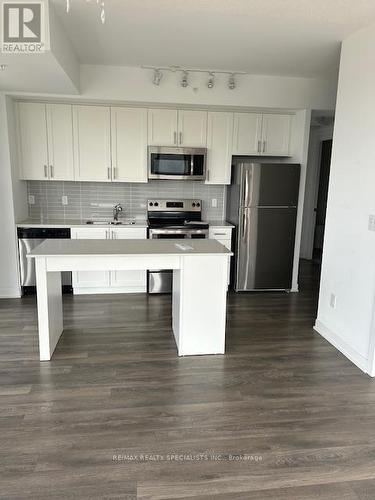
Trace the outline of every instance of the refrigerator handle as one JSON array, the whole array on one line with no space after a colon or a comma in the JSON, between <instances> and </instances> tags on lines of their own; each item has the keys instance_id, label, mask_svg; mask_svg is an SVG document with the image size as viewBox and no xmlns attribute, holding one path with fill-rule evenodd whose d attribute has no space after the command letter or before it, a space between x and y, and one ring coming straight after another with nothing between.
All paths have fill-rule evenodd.
<instances>
[{"instance_id":1,"label":"refrigerator handle","mask_svg":"<svg viewBox=\"0 0 375 500\"><path fill-rule=\"evenodd\" d=\"M250 185L250 173L248 168L245 169L244 188L244 201L243 199L244 205L249 205L250 203L249 199Z\"/></svg>"}]
</instances>

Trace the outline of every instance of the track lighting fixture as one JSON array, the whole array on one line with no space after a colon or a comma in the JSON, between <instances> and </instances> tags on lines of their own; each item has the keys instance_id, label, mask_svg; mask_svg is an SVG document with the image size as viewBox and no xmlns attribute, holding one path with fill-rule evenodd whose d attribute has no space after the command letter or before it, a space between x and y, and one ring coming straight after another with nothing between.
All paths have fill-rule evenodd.
<instances>
[{"instance_id":1,"label":"track lighting fixture","mask_svg":"<svg viewBox=\"0 0 375 500\"><path fill-rule=\"evenodd\" d=\"M2 71L6 70L7 66L6 64L0 64L0 70Z\"/></svg>"},{"instance_id":2,"label":"track lighting fixture","mask_svg":"<svg viewBox=\"0 0 375 500\"><path fill-rule=\"evenodd\" d=\"M212 89L214 87L215 81L214 83L214 78L215 76L213 72L209 72L209 78L207 83L207 87L210 89Z\"/></svg>"},{"instance_id":3,"label":"track lighting fixture","mask_svg":"<svg viewBox=\"0 0 375 500\"><path fill-rule=\"evenodd\" d=\"M235 74L234 76L233 72L229 77L228 82L228 88L232 90L236 88Z\"/></svg>"},{"instance_id":4,"label":"track lighting fixture","mask_svg":"<svg viewBox=\"0 0 375 500\"><path fill-rule=\"evenodd\" d=\"M154 71L153 80L153 84L157 86L159 85L161 80L163 76L163 73L159 70L161 69L155 69Z\"/></svg>"},{"instance_id":5,"label":"track lighting fixture","mask_svg":"<svg viewBox=\"0 0 375 500\"><path fill-rule=\"evenodd\" d=\"M183 75L181 81L181 86L185 88L188 86L188 73L187 71L183 71Z\"/></svg>"}]
</instances>

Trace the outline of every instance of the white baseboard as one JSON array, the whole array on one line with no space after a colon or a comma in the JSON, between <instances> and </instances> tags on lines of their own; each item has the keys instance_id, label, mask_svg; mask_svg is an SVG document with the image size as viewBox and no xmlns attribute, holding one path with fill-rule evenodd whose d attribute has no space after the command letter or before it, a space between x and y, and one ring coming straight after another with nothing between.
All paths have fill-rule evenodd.
<instances>
[{"instance_id":1,"label":"white baseboard","mask_svg":"<svg viewBox=\"0 0 375 500\"><path fill-rule=\"evenodd\" d=\"M369 372L368 365L369 367L368 359L364 357L355 350L350 346L338 335L325 326L324 324L317 319L315 323L314 330L318 333L329 342L354 364L364 372L367 373Z\"/></svg>"},{"instance_id":2,"label":"white baseboard","mask_svg":"<svg viewBox=\"0 0 375 500\"><path fill-rule=\"evenodd\" d=\"M79 288L75 287L73 290L73 295L81 295L104 294L117 294L140 293L146 293L146 287L136 287L132 288L116 287L111 287L105 288L107 287L99 288L95 287Z\"/></svg>"},{"instance_id":3,"label":"white baseboard","mask_svg":"<svg viewBox=\"0 0 375 500\"><path fill-rule=\"evenodd\" d=\"M18 288L0 288L0 299L11 298L20 298L21 296L21 290Z\"/></svg>"}]
</instances>

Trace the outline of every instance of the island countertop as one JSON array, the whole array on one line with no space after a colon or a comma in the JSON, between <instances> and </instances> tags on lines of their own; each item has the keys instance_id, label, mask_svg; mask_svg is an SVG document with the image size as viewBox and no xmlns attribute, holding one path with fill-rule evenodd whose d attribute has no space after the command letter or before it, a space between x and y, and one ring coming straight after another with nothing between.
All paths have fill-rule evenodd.
<instances>
[{"instance_id":1,"label":"island countertop","mask_svg":"<svg viewBox=\"0 0 375 500\"><path fill-rule=\"evenodd\" d=\"M173 256L194 255L217 255L230 256L234 254L216 240L206 239L170 239L166 240L156 239L138 240L140 239L116 240L97 240L53 239L51 240L46 240L28 254L28 258L46 257L83 256L116 256L169 255Z\"/></svg>"}]
</instances>

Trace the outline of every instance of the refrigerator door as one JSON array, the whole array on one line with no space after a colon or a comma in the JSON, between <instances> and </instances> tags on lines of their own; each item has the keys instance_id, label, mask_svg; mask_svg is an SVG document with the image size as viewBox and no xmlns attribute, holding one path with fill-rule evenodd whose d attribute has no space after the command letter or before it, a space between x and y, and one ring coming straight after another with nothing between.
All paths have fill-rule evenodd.
<instances>
[{"instance_id":1,"label":"refrigerator door","mask_svg":"<svg viewBox=\"0 0 375 500\"><path fill-rule=\"evenodd\" d=\"M252 189L250 201L248 205L248 198L244 198L244 206L249 206L280 207L284 206L289 207L295 207L298 203L300 176L300 165L296 164L272 164L262 163L262 164L252 164Z\"/></svg>"},{"instance_id":2,"label":"refrigerator door","mask_svg":"<svg viewBox=\"0 0 375 500\"><path fill-rule=\"evenodd\" d=\"M235 290L240 291L263 290L282 290L291 288L294 252L296 219L297 211L293 208L241 208L241 213L237 245L237 256Z\"/></svg>"}]
</instances>

